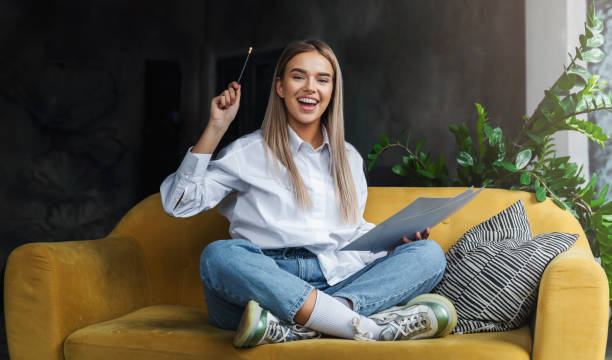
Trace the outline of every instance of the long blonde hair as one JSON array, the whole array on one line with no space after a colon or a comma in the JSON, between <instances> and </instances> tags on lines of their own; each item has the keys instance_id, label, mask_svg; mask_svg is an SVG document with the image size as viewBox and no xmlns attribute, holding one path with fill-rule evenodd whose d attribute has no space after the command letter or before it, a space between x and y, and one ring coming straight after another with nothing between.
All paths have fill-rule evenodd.
<instances>
[{"instance_id":1,"label":"long blonde hair","mask_svg":"<svg viewBox=\"0 0 612 360\"><path fill-rule=\"evenodd\" d=\"M303 40L291 43L285 48L277 61L266 111L262 125L262 132L263 138L267 145L265 149L267 159L269 150L274 154L275 159L283 165L288 173L295 197L302 209L310 208L312 204L308 192L297 168L290 149L288 138L288 120L285 104L275 90L276 81L284 76L285 68L288 62L295 56L304 52L317 51L329 61L334 71L334 89L328 106L321 118L321 122L327 129L330 146L330 168L334 184L335 194L340 214L346 223L355 223L359 220L360 214L355 186L347 158L344 135L343 98L343 91L342 76L338 60L330 47L324 42L317 40Z\"/></svg>"}]
</instances>

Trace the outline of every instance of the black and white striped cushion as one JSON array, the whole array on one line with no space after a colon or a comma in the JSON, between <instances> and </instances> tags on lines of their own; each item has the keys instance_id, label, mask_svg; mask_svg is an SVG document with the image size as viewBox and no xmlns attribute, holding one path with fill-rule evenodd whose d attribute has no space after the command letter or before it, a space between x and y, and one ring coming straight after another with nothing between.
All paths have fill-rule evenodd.
<instances>
[{"instance_id":1,"label":"black and white striped cushion","mask_svg":"<svg viewBox=\"0 0 612 360\"><path fill-rule=\"evenodd\" d=\"M575 234L557 233L540 234L533 239L526 213L522 201L518 201L507 209L469 230L446 253L447 265L443 279L432 292L445 296L453 302L458 314L458 323L453 333L470 333L492 331L505 331L517 328L523 325L536 305L537 291L541 276L546 266L555 256L571 247L579 236Z\"/></svg>"}]
</instances>

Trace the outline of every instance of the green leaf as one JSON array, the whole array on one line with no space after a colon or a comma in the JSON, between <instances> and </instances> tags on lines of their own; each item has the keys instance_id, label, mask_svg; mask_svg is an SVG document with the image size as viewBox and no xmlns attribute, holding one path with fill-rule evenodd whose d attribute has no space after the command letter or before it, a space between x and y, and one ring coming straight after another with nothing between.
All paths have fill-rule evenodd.
<instances>
[{"instance_id":1,"label":"green leaf","mask_svg":"<svg viewBox=\"0 0 612 360\"><path fill-rule=\"evenodd\" d=\"M419 152L426 141L426 139L424 138L420 140L419 141L416 146L415 149L414 153L418 156L419 154Z\"/></svg>"},{"instance_id":2,"label":"green leaf","mask_svg":"<svg viewBox=\"0 0 612 360\"><path fill-rule=\"evenodd\" d=\"M594 34L596 33L600 33L603 29L603 23L598 17L594 16L588 18L588 22L585 26L586 30L587 30Z\"/></svg>"},{"instance_id":3,"label":"green leaf","mask_svg":"<svg viewBox=\"0 0 612 360\"><path fill-rule=\"evenodd\" d=\"M553 198L553 200L561 209L566 210L567 208L567 206L563 203L557 199L555 198Z\"/></svg>"},{"instance_id":4,"label":"green leaf","mask_svg":"<svg viewBox=\"0 0 612 360\"><path fill-rule=\"evenodd\" d=\"M592 75L587 68L584 67L579 65L574 65L567 70L568 73L578 75L586 84L592 77Z\"/></svg>"},{"instance_id":5,"label":"green leaf","mask_svg":"<svg viewBox=\"0 0 612 360\"><path fill-rule=\"evenodd\" d=\"M368 171L371 171L373 168L375 164L375 161L370 161L368 165Z\"/></svg>"},{"instance_id":6,"label":"green leaf","mask_svg":"<svg viewBox=\"0 0 612 360\"><path fill-rule=\"evenodd\" d=\"M515 165L517 169L521 169L525 167L530 161L532 157L532 153L531 149L525 149L523 150L517 154L515 162Z\"/></svg>"},{"instance_id":7,"label":"green leaf","mask_svg":"<svg viewBox=\"0 0 612 360\"><path fill-rule=\"evenodd\" d=\"M406 169L400 165L396 165L392 167L392 171L398 175L405 176L409 175Z\"/></svg>"},{"instance_id":8,"label":"green leaf","mask_svg":"<svg viewBox=\"0 0 612 360\"><path fill-rule=\"evenodd\" d=\"M486 152L485 137L484 130L484 126L487 120L487 114L483 107L479 103L475 103L478 115L477 128L477 139L479 146L480 153L480 157L483 158Z\"/></svg>"},{"instance_id":9,"label":"green leaf","mask_svg":"<svg viewBox=\"0 0 612 360\"><path fill-rule=\"evenodd\" d=\"M430 179L435 179L435 176L433 174L429 172L424 170L419 169L415 171L422 176L423 176Z\"/></svg>"},{"instance_id":10,"label":"green leaf","mask_svg":"<svg viewBox=\"0 0 612 360\"><path fill-rule=\"evenodd\" d=\"M546 200L546 191L545 187L541 186L539 178L538 180L537 178L534 185L536 192L536 199L540 202L542 202Z\"/></svg>"},{"instance_id":11,"label":"green leaf","mask_svg":"<svg viewBox=\"0 0 612 360\"><path fill-rule=\"evenodd\" d=\"M486 124L485 124L483 128L484 132L486 136L486 137L490 139L493 135L493 129L490 125Z\"/></svg>"},{"instance_id":12,"label":"green leaf","mask_svg":"<svg viewBox=\"0 0 612 360\"><path fill-rule=\"evenodd\" d=\"M380 136L382 143L383 146L385 146L389 145L389 139L387 135L383 133L381 133Z\"/></svg>"},{"instance_id":13,"label":"green leaf","mask_svg":"<svg viewBox=\"0 0 612 360\"><path fill-rule=\"evenodd\" d=\"M493 166L494 165L502 167L511 172L517 172L518 170L515 165L509 162L505 161L498 161L500 160L493 162Z\"/></svg>"},{"instance_id":14,"label":"green leaf","mask_svg":"<svg viewBox=\"0 0 612 360\"><path fill-rule=\"evenodd\" d=\"M457 161L461 166L465 167L472 166L474 165L474 161L471 155L468 153L464 151L460 151L457 157Z\"/></svg>"},{"instance_id":15,"label":"green leaf","mask_svg":"<svg viewBox=\"0 0 612 360\"><path fill-rule=\"evenodd\" d=\"M607 183L598 195L597 199L591 201L591 205L590 203L591 208L595 208L601 205L607 200L606 196L609 186Z\"/></svg>"},{"instance_id":16,"label":"green leaf","mask_svg":"<svg viewBox=\"0 0 612 360\"><path fill-rule=\"evenodd\" d=\"M599 34L594 34L593 37L587 39L586 42L586 47L592 48L596 48L602 46L604 42L604 39L603 35Z\"/></svg>"},{"instance_id":17,"label":"green leaf","mask_svg":"<svg viewBox=\"0 0 612 360\"><path fill-rule=\"evenodd\" d=\"M576 75L569 73L565 72L559 79L556 84L560 89L567 91L571 90L574 86L576 82Z\"/></svg>"},{"instance_id":18,"label":"green leaf","mask_svg":"<svg viewBox=\"0 0 612 360\"><path fill-rule=\"evenodd\" d=\"M376 160L378 156L378 154L376 153L370 153L367 155L367 159L370 160Z\"/></svg>"},{"instance_id":19,"label":"green leaf","mask_svg":"<svg viewBox=\"0 0 612 360\"><path fill-rule=\"evenodd\" d=\"M581 196L585 196L586 193L594 188L597 182L598 178L598 177L597 173L594 173L585 187L580 193Z\"/></svg>"},{"instance_id":20,"label":"green leaf","mask_svg":"<svg viewBox=\"0 0 612 360\"><path fill-rule=\"evenodd\" d=\"M606 198L606 196L608 192L609 188L609 184L605 184L598 195L599 198Z\"/></svg>"},{"instance_id":21,"label":"green leaf","mask_svg":"<svg viewBox=\"0 0 612 360\"><path fill-rule=\"evenodd\" d=\"M575 107L575 111L578 112L582 112L587 110L588 108L587 98L584 97L584 96L580 96L578 101Z\"/></svg>"},{"instance_id":22,"label":"green leaf","mask_svg":"<svg viewBox=\"0 0 612 360\"><path fill-rule=\"evenodd\" d=\"M500 142L498 145L498 155L497 160L499 161L503 161L505 157L505 146L503 142Z\"/></svg>"},{"instance_id":23,"label":"green leaf","mask_svg":"<svg viewBox=\"0 0 612 360\"><path fill-rule=\"evenodd\" d=\"M545 140L541 137L531 133L532 132L526 131L527 136L535 143L538 145L539 145L543 144Z\"/></svg>"},{"instance_id":24,"label":"green leaf","mask_svg":"<svg viewBox=\"0 0 612 360\"><path fill-rule=\"evenodd\" d=\"M502 141L503 133L500 127L492 128L488 125L484 126L485 133L489 140L490 145L493 146L500 144Z\"/></svg>"},{"instance_id":25,"label":"green leaf","mask_svg":"<svg viewBox=\"0 0 612 360\"><path fill-rule=\"evenodd\" d=\"M560 130L565 129L578 131L597 143L603 148L606 141L610 139L608 135L606 135L600 127L596 124L587 120L583 120L579 119L575 116L572 117L567 119L566 118L564 126Z\"/></svg>"},{"instance_id":26,"label":"green leaf","mask_svg":"<svg viewBox=\"0 0 612 360\"><path fill-rule=\"evenodd\" d=\"M597 48L592 48L592 49L585 51L581 52L581 56L582 60L587 61L585 62L597 63L601 61L605 56L605 54L601 49Z\"/></svg>"},{"instance_id":27,"label":"green leaf","mask_svg":"<svg viewBox=\"0 0 612 360\"><path fill-rule=\"evenodd\" d=\"M383 148L383 146L379 144L375 144L374 146L373 144L373 151L376 153L380 153Z\"/></svg>"},{"instance_id":28,"label":"green leaf","mask_svg":"<svg viewBox=\"0 0 612 360\"><path fill-rule=\"evenodd\" d=\"M520 183L524 185L529 185L531 182L531 176L529 172L525 171L523 172L522 173L520 179Z\"/></svg>"}]
</instances>

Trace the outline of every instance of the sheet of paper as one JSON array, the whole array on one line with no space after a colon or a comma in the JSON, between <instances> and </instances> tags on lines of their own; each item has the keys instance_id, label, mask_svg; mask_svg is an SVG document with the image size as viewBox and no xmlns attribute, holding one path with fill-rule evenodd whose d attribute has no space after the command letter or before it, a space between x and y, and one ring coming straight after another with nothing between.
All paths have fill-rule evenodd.
<instances>
[{"instance_id":1,"label":"sheet of paper","mask_svg":"<svg viewBox=\"0 0 612 360\"><path fill-rule=\"evenodd\" d=\"M431 228L457 211L471 201L482 189L475 191L471 188L454 197L432 198L420 197L391 217L340 250L348 250L377 252L390 249L394 246L400 243L403 236L411 236L417 232L421 232L427 227Z\"/></svg>"}]
</instances>

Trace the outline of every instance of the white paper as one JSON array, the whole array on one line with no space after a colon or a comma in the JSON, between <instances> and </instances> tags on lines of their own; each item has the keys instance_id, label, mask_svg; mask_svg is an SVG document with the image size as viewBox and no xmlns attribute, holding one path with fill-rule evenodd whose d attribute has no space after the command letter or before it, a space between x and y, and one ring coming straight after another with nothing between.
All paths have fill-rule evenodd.
<instances>
[{"instance_id":1,"label":"white paper","mask_svg":"<svg viewBox=\"0 0 612 360\"><path fill-rule=\"evenodd\" d=\"M436 198L428 197L420 197L404 208L340 250L363 251L377 252L391 249L394 246L400 244L403 236L411 237L417 232L422 232L427 227L431 228L450 216L471 201L482 189L475 191L471 187L455 197L440 197Z\"/></svg>"}]
</instances>

